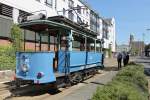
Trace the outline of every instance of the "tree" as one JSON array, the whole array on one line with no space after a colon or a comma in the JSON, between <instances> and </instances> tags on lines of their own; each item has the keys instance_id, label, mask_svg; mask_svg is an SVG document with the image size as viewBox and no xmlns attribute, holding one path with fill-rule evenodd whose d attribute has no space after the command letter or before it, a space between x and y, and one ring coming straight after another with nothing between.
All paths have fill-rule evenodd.
<instances>
[{"instance_id":1,"label":"tree","mask_svg":"<svg viewBox=\"0 0 150 100\"><path fill-rule=\"evenodd\" d=\"M14 49L15 53L17 51L21 51L22 49L22 32L20 28L19 29L18 25L14 24L11 29L11 37L12 45Z\"/></svg>"}]
</instances>

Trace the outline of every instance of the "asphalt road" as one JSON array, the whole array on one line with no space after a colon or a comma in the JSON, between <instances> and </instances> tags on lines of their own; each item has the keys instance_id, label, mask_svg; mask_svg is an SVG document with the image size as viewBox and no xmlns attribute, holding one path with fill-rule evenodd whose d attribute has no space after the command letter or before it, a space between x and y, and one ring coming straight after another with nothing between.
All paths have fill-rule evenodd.
<instances>
[{"instance_id":1,"label":"asphalt road","mask_svg":"<svg viewBox=\"0 0 150 100\"><path fill-rule=\"evenodd\" d=\"M144 65L144 71L147 76L150 76L150 57L137 57L135 60L135 62L140 64Z\"/></svg>"}]
</instances>

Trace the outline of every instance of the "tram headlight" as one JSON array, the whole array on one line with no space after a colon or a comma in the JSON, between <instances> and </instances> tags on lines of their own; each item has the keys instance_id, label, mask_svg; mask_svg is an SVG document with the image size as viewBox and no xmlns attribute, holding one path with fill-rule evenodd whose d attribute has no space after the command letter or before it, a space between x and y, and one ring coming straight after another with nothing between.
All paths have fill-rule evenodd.
<instances>
[{"instance_id":1,"label":"tram headlight","mask_svg":"<svg viewBox=\"0 0 150 100\"><path fill-rule=\"evenodd\" d=\"M28 72L29 69L27 65L25 64L23 64L21 69L22 69L23 72Z\"/></svg>"}]
</instances>

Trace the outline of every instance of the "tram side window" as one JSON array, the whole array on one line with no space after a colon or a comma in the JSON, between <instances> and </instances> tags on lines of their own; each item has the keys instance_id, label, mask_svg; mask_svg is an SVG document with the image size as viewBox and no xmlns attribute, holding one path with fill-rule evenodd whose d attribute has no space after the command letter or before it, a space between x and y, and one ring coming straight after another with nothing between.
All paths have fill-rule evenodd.
<instances>
[{"instance_id":1,"label":"tram side window","mask_svg":"<svg viewBox=\"0 0 150 100\"><path fill-rule=\"evenodd\" d=\"M73 50L78 51L80 51L80 42L78 41L73 41Z\"/></svg>"},{"instance_id":2,"label":"tram side window","mask_svg":"<svg viewBox=\"0 0 150 100\"><path fill-rule=\"evenodd\" d=\"M85 45L84 41L85 43L85 38L83 36L77 35L73 35L73 40L74 38L73 43L73 50L76 51L84 51L85 49Z\"/></svg>"},{"instance_id":3,"label":"tram side window","mask_svg":"<svg viewBox=\"0 0 150 100\"><path fill-rule=\"evenodd\" d=\"M100 42L96 42L96 52L100 52L101 50L101 46Z\"/></svg>"},{"instance_id":4,"label":"tram side window","mask_svg":"<svg viewBox=\"0 0 150 100\"><path fill-rule=\"evenodd\" d=\"M67 36L64 34L63 34L59 37L61 37L60 44L60 46L61 50L65 51L67 48Z\"/></svg>"},{"instance_id":5,"label":"tram side window","mask_svg":"<svg viewBox=\"0 0 150 100\"><path fill-rule=\"evenodd\" d=\"M95 44L93 43L95 43L93 39L89 38L87 38L87 51L91 51L94 52L95 50Z\"/></svg>"}]
</instances>

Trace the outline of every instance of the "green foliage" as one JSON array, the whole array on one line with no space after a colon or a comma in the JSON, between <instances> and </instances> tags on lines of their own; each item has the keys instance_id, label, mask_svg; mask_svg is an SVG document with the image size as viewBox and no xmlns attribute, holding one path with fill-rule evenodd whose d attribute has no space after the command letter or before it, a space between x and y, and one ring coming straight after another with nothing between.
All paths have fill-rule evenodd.
<instances>
[{"instance_id":1,"label":"green foliage","mask_svg":"<svg viewBox=\"0 0 150 100\"><path fill-rule=\"evenodd\" d=\"M0 70L8 70L9 69L14 70L15 68L15 63L16 65L15 60L15 55L14 50L12 46L0 46Z\"/></svg>"},{"instance_id":2,"label":"green foliage","mask_svg":"<svg viewBox=\"0 0 150 100\"><path fill-rule=\"evenodd\" d=\"M121 70L116 76L113 80L113 81L103 87L98 87L98 88L95 94L94 94L92 99L95 100L148 100L148 83L146 78L143 72L144 72L144 69L142 65L132 64L131 66L131 64Z\"/></svg>"},{"instance_id":3,"label":"green foliage","mask_svg":"<svg viewBox=\"0 0 150 100\"><path fill-rule=\"evenodd\" d=\"M20 28L15 24L14 24L11 29L11 35L12 45L16 53L16 51L21 51L22 49L22 32Z\"/></svg>"}]
</instances>

